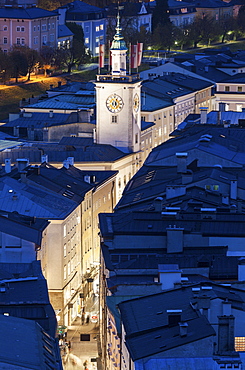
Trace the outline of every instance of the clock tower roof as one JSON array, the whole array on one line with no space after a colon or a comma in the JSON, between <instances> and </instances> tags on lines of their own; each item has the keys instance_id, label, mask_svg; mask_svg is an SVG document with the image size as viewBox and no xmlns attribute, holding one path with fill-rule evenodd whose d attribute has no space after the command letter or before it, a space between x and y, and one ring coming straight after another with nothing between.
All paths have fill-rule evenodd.
<instances>
[{"instance_id":1,"label":"clock tower roof","mask_svg":"<svg viewBox=\"0 0 245 370\"><path fill-rule=\"evenodd\" d=\"M122 35L121 34L122 27L121 29L120 24L120 17L118 13L117 18L116 34L114 36L110 50L127 50L126 44Z\"/></svg>"}]
</instances>

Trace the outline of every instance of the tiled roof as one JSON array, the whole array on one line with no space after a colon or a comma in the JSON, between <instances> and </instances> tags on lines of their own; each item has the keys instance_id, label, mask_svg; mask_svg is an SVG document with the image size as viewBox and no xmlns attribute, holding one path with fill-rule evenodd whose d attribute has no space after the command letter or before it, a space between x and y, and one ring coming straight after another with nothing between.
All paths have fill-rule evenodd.
<instances>
[{"instance_id":1,"label":"tiled roof","mask_svg":"<svg viewBox=\"0 0 245 370\"><path fill-rule=\"evenodd\" d=\"M34 19L50 17L58 16L59 15L55 12L35 7L27 8L2 7L4 8L0 8L1 12L1 18L20 19Z\"/></svg>"}]
</instances>

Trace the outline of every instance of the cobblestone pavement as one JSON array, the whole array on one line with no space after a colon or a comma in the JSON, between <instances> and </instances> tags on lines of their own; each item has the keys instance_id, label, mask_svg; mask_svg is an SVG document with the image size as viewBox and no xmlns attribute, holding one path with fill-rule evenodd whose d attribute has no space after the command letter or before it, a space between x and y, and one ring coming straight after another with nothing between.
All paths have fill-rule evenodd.
<instances>
[{"instance_id":1,"label":"cobblestone pavement","mask_svg":"<svg viewBox=\"0 0 245 370\"><path fill-rule=\"evenodd\" d=\"M97 337L99 332L99 328L97 324L90 323L82 325L81 323L81 319L77 318L73 325L68 327L67 336L67 342L71 342L71 347L70 352L67 346L61 346L61 353L63 364L64 370L86 370L98 370L96 360L98 358L98 354ZM90 340L85 341L81 341L81 334L86 334Z\"/></svg>"}]
</instances>

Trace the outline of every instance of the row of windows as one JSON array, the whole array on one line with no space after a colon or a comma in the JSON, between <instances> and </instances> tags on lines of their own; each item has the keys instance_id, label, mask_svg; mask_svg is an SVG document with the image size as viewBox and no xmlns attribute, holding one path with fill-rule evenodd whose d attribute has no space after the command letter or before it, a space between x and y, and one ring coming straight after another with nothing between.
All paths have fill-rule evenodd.
<instances>
[{"instance_id":1,"label":"row of windows","mask_svg":"<svg viewBox=\"0 0 245 370\"><path fill-rule=\"evenodd\" d=\"M25 45L25 38L16 38L16 44L19 45ZM8 44L8 39L9 38L5 37L3 39L3 44Z\"/></svg>"},{"instance_id":2,"label":"row of windows","mask_svg":"<svg viewBox=\"0 0 245 370\"><path fill-rule=\"evenodd\" d=\"M43 35L42 38L42 43L45 45L47 43L48 39L47 35ZM54 34L50 34L49 38L50 42L53 42L55 39ZM39 40L38 36L35 36L33 40L33 42L35 45L38 44L38 40Z\"/></svg>"},{"instance_id":3,"label":"row of windows","mask_svg":"<svg viewBox=\"0 0 245 370\"><path fill-rule=\"evenodd\" d=\"M102 24L98 26L96 26L96 32L100 32L99 31L104 29L104 25Z\"/></svg>"},{"instance_id":4,"label":"row of windows","mask_svg":"<svg viewBox=\"0 0 245 370\"><path fill-rule=\"evenodd\" d=\"M73 231L75 227L79 224L80 220L78 216L76 215L77 214L73 215L63 227L63 237L65 237Z\"/></svg>"},{"instance_id":5,"label":"row of windows","mask_svg":"<svg viewBox=\"0 0 245 370\"><path fill-rule=\"evenodd\" d=\"M243 91L242 86L237 86L237 92L242 92ZM230 86L225 86L225 92L229 92L230 90Z\"/></svg>"},{"instance_id":6,"label":"row of windows","mask_svg":"<svg viewBox=\"0 0 245 370\"><path fill-rule=\"evenodd\" d=\"M68 242L64 244L64 257L65 257L69 254L74 250L75 250L77 245L78 239L78 235L75 233Z\"/></svg>"},{"instance_id":7,"label":"row of windows","mask_svg":"<svg viewBox=\"0 0 245 370\"><path fill-rule=\"evenodd\" d=\"M71 272L72 274L73 272L76 267L77 255L76 255L66 264L68 265L64 265L64 280L66 280L66 278L70 276Z\"/></svg>"},{"instance_id":8,"label":"row of windows","mask_svg":"<svg viewBox=\"0 0 245 370\"><path fill-rule=\"evenodd\" d=\"M45 25L47 24L43 24L42 27L42 31L50 30L51 28L51 24ZM21 26L17 26L16 29L17 32L25 32L25 27ZM39 31L40 31L40 26L38 25L39 26L34 26L33 29L34 32ZM8 31L8 26L4 26L3 29L3 31ZM53 22L52 24L52 29L56 28L55 27L55 25Z\"/></svg>"}]
</instances>

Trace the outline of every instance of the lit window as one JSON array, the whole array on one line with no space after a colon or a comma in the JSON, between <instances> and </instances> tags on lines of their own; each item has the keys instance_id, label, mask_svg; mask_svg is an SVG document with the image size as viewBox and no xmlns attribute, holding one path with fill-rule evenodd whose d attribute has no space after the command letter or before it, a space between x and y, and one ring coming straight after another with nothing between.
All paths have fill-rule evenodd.
<instances>
[{"instance_id":1,"label":"lit window","mask_svg":"<svg viewBox=\"0 0 245 370\"><path fill-rule=\"evenodd\" d=\"M238 86L237 89L238 92L242 92L242 86Z\"/></svg>"},{"instance_id":2,"label":"lit window","mask_svg":"<svg viewBox=\"0 0 245 370\"><path fill-rule=\"evenodd\" d=\"M241 352L245 351L245 337L235 337L235 351L237 352Z\"/></svg>"},{"instance_id":3,"label":"lit window","mask_svg":"<svg viewBox=\"0 0 245 370\"><path fill-rule=\"evenodd\" d=\"M64 225L63 232L63 236L66 237L66 225Z\"/></svg>"},{"instance_id":4,"label":"lit window","mask_svg":"<svg viewBox=\"0 0 245 370\"><path fill-rule=\"evenodd\" d=\"M98 32L100 28L99 26L96 26L96 32Z\"/></svg>"},{"instance_id":5,"label":"lit window","mask_svg":"<svg viewBox=\"0 0 245 370\"><path fill-rule=\"evenodd\" d=\"M67 250L66 249L66 244L64 244L64 257L66 257Z\"/></svg>"},{"instance_id":6,"label":"lit window","mask_svg":"<svg viewBox=\"0 0 245 370\"><path fill-rule=\"evenodd\" d=\"M100 26L100 30L103 30L104 28L102 23Z\"/></svg>"},{"instance_id":7,"label":"lit window","mask_svg":"<svg viewBox=\"0 0 245 370\"><path fill-rule=\"evenodd\" d=\"M85 38L85 44L88 44L89 42L89 38Z\"/></svg>"},{"instance_id":8,"label":"lit window","mask_svg":"<svg viewBox=\"0 0 245 370\"><path fill-rule=\"evenodd\" d=\"M230 91L230 87L229 86L225 86L225 91L228 92Z\"/></svg>"},{"instance_id":9,"label":"lit window","mask_svg":"<svg viewBox=\"0 0 245 370\"><path fill-rule=\"evenodd\" d=\"M213 185L213 190L218 191L219 189L219 185Z\"/></svg>"},{"instance_id":10,"label":"lit window","mask_svg":"<svg viewBox=\"0 0 245 370\"><path fill-rule=\"evenodd\" d=\"M65 264L64 269L64 281L66 279L67 275L67 269Z\"/></svg>"}]
</instances>

